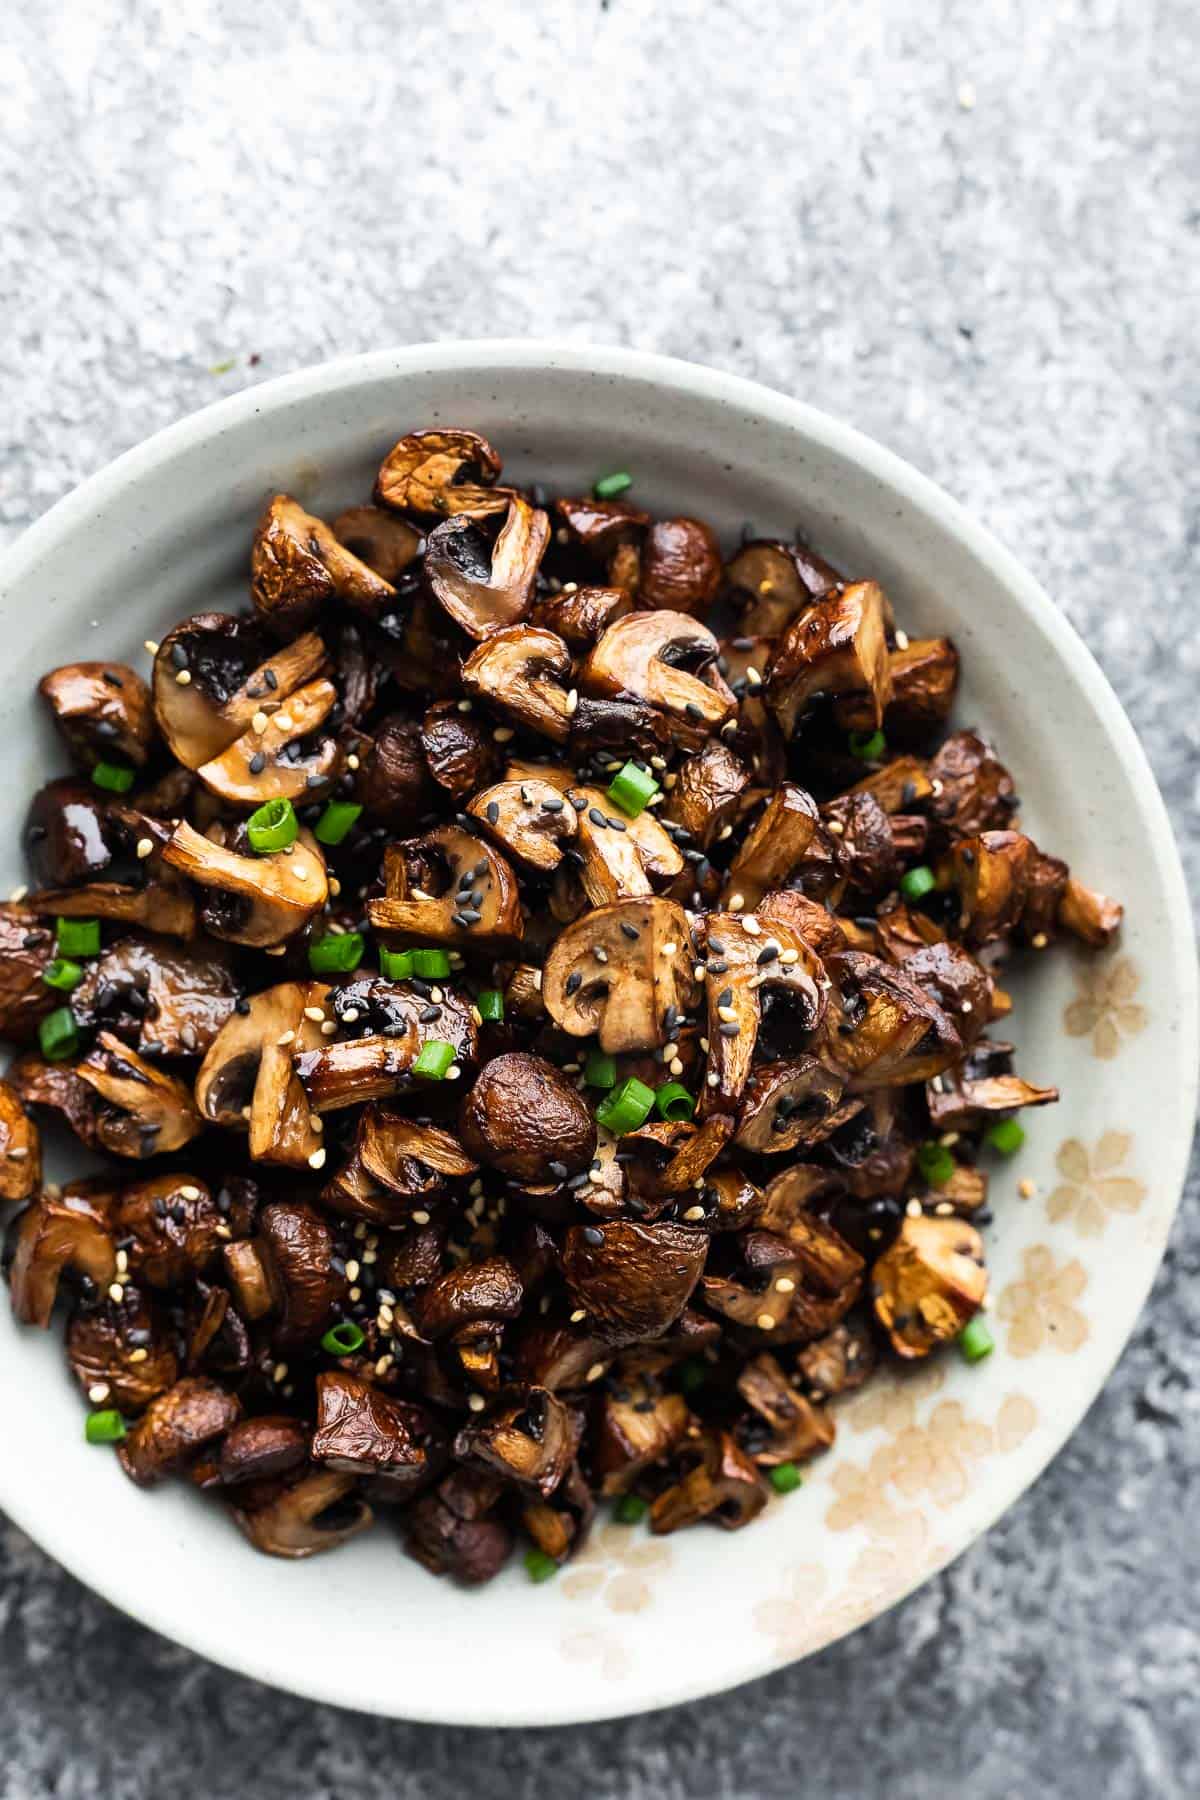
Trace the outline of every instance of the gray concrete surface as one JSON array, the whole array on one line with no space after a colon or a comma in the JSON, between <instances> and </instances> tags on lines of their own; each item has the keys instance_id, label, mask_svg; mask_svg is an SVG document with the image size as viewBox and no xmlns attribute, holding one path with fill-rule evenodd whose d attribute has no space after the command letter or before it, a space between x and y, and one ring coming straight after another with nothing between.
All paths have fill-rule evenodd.
<instances>
[{"instance_id":1,"label":"gray concrete surface","mask_svg":"<svg viewBox=\"0 0 1200 1800\"><path fill-rule=\"evenodd\" d=\"M911 458L974 509L1035 568L1100 657L1154 761L1195 879L1200 876L1197 295L1200 290L1200 10L1193 0L558 0L416 8L375 0L24 0L0 18L0 532L9 537L117 451L226 390L345 351L457 334L550 333L635 344L742 371L846 416ZM381 1723L306 1705L223 1674L115 1615L9 1528L0 1538L0 1795L5 1800L228 1800L446 1800L465 1794L773 1797L1172 1800L1196 1793L1200 1690L1197 1388L1200 1250L1192 1188L1151 1305L1109 1388L1058 1463L988 1539L898 1611L806 1665L726 1698L640 1721L556 1733L476 1734Z\"/></svg>"}]
</instances>

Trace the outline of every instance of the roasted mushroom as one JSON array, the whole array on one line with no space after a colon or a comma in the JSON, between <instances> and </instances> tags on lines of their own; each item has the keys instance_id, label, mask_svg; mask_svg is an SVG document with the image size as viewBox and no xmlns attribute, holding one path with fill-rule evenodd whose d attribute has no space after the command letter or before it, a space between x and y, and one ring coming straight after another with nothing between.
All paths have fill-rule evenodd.
<instances>
[{"instance_id":1,"label":"roasted mushroom","mask_svg":"<svg viewBox=\"0 0 1200 1800\"><path fill-rule=\"evenodd\" d=\"M517 623L528 613L538 568L549 537L549 523L545 513L529 505L519 494L509 496L507 517L493 546L468 516L447 518L429 533L424 566L431 593L454 622L473 639L483 639L496 628Z\"/></svg>"},{"instance_id":2,"label":"roasted mushroom","mask_svg":"<svg viewBox=\"0 0 1200 1800\"><path fill-rule=\"evenodd\" d=\"M140 675L127 665L102 662L81 662L52 670L39 682L39 691L81 767L88 771L114 756L139 769L147 763L156 730L150 692Z\"/></svg>"},{"instance_id":3,"label":"roasted mushroom","mask_svg":"<svg viewBox=\"0 0 1200 1800\"><path fill-rule=\"evenodd\" d=\"M470 430L417 431L402 437L385 458L376 480L375 497L379 505L411 512L421 517L446 517L461 514L477 520L505 510L509 497L508 491L493 487L503 467L499 457L487 440Z\"/></svg>"},{"instance_id":4,"label":"roasted mushroom","mask_svg":"<svg viewBox=\"0 0 1200 1800\"><path fill-rule=\"evenodd\" d=\"M614 1053L652 1049L668 1042L666 1019L685 1014L697 993L690 952L690 934L685 914L674 902L659 898L619 900L591 911L561 932L544 966L543 995L548 1012L563 1030L575 1038L597 1034L601 1050Z\"/></svg>"},{"instance_id":5,"label":"roasted mushroom","mask_svg":"<svg viewBox=\"0 0 1200 1800\"><path fill-rule=\"evenodd\" d=\"M767 1503L767 1488L752 1462L727 1432L717 1432L704 1439L694 1467L674 1486L661 1493L652 1504L649 1517L650 1530L659 1536L705 1519L727 1530L740 1529L758 1516Z\"/></svg>"},{"instance_id":6,"label":"roasted mushroom","mask_svg":"<svg viewBox=\"0 0 1200 1800\"><path fill-rule=\"evenodd\" d=\"M257 524L251 557L251 594L256 611L272 631L287 638L304 630L330 601L338 599L374 618L394 598L394 588L341 542L333 530L284 493L270 498Z\"/></svg>"},{"instance_id":7,"label":"roasted mushroom","mask_svg":"<svg viewBox=\"0 0 1200 1800\"><path fill-rule=\"evenodd\" d=\"M637 598L639 607L693 614L706 609L715 598L722 581L722 561L719 543L710 526L695 518L679 517L653 522L642 540Z\"/></svg>"},{"instance_id":8,"label":"roasted mushroom","mask_svg":"<svg viewBox=\"0 0 1200 1800\"><path fill-rule=\"evenodd\" d=\"M519 941L524 931L516 878L506 860L482 839L454 824L390 847L385 866L387 897L368 901L368 916L375 930L408 941L433 941L474 949L503 949Z\"/></svg>"},{"instance_id":9,"label":"roasted mushroom","mask_svg":"<svg viewBox=\"0 0 1200 1800\"><path fill-rule=\"evenodd\" d=\"M981 1237L973 1227L956 1218L906 1217L894 1242L875 1263L872 1278L872 1295L876 1314L898 1355L906 1359L926 1356L938 1343L957 1337L985 1300L988 1285Z\"/></svg>"},{"instance_id":10,"label":"roasted mushroom","mask_svg":"<svg viewBox=\"0 0 1200 1800\"><path fill-rule=\"evenodd\" d=\"M323 1045L328 989L318 982L280 984L253 997L246 1010L229 1018L211 1044L196 1078L196 1104L204 1118L214 1124L248 1132L251 1158L300 1169L321 1155L321 1136L316 1130L308 1097L295 1068L295 1057Z\"/></svg>"},{"instance_id":11,"label":"roasted mushroom","mask_svg":"<svg viewBox=\"0 0 1200 1800\"><path fill-rule=\"evenodd\" d=\"M101 1029L91 1050L72 1066L71 1073L97 1096L95 1131L98 1143L115 1155L139 1159L179 1150L198 1135L203 1126L189 1090L179 1079L154 1067L112 1034Z\"/></svg>"},{"instance_id":12,"label":"roasted mushroom","mask_svg":"<svg viewBox=\"0 0 1200 1800\"><path fill-rule=\"evenodd\" d=\"M193 771L212 760L252 726L257 715L269 716L297 689L321 674L326 660L325 643L313 632L272 651L260 625L221 614L199 614L180 623L162 642L155 656L153 683L154 707L158 726L177 761Z\"/></svg>"},{"instance_id":13,"label":"roasted mushroom","mask_svg":"<svg viewBox=\"0 0 1200 1800\"><path fill-rule=\"evenodd\" d=\"M707 1249L708 1237L699 1229L668 1223L645 1225L629 1220L613 1220L601 1225L572 1226L564 1237L561 1256L563 1278L577 1306L584 1310L591 1330L609 1344L627 1344L662 1335L679 1318L701 1274Z\"/></svg>"},{"instance_id":14,"label":"roasted mushroom","mask_svg":"<svg viewBox=\"0 0 1200 1800\"><path fill-rule=\"evenodd\" d=\"M213 1381L196 1377L184 1377L166 1392L154 1398L117 1450L124 1471L140 1486L150 1486L187 1466L204 1448L233 1426L242 1414L238 1400Z\"/></svg>"},{"instance_id":15,"label":"roasted mushroom","mask_svg":"<svg viewBox=\"0 0 1200 1800\"><path fill-rule=\"evenodd\" d=\"M590 1165L596 1143L596 1127L586 1103L558 1069L541 1058L519 1051L494 1057L483 1070L459 1109L459 1128L463 1143L474 1156L512 1178L529 1183L565 1181Z\"/></svg>"},{"instance_id":16,"label":"roasted mushroom","mask_svg":"<svg viewBox=\"0 0 1200 1800\"><path fill-rule=\"evenodd\" d=\"M422 1409L388 1397L365 1381L338 1370L321 1373L316 1382L317 1417L310 1450L312 1460L334 1470L379 1478L378 1492L394 1499L404 1499L432 1480L444 1458L444 1442Z\"/></svg>"},{"instance_id":17,"label":"roasted mushroom","mask_svg":"<svg viewBox=\"0 0 1200 1800\"><path fill-rule=\"evenodd\" d=\"M581 690L600 698L621 699L631 695L665 717L673 740L682 747L696 749L726 722L736 703L715 669L720 647L713 633L697 621L675 610L630 614L609 626L587 658L580 673Z\"/></svg>"},{"instance_id":18,"label":"roasted mushroom","mask_svg":"<svg viewBox=\"0 0 1200 1800\"><path fill-rule=\"evenodd\" d=\"M493 630L462 666L462 682L467 694L484 701L523 726L561 745L570 733L572 708L569 695L571 655L562 639L549 630L528 624Z\"/></svg>"},{"instance_id":19,"label":"roasted mushroom","mask_svg":"<svg viewBox=\"0 0 1200 1800\"><path fill-rule=\"evenodd\" d=\"M45 1194L30 1203L14 1222L10 1236L11 1257L8 1274L13 1312L18 1321L44 1328L48 1326L64 1270L69 1269L104 1290L112 1281L116 1270L116 1253L107 1215L108 1208L87 1194L74 1194L68 1189L57 1197Z\"/></svg>"},{"instance_id":20,"label":"roasted mushroom","mask_svg":"<svg viewBox=\"0 0 1200 1800\"><path fill-rule=\"evenodd\" d=\"M26 1111L20 1096L8 1082L0 1080L0 1201L23 1201L40 1188L42 1170L41 1143L38 1128Z\"/></svg>"},{"instance_id":21,"label":"roasted mushroom","mask_svg":"<svg viewBox=\"0 0 1200 1800\"><path fill-rule=\"evenodd\" d=\"M292 1560L306 1558L338 1546L370 1527L374 1519L370 1507L355 1494L356 1478L348 1473L325 1469L302 1469L265 1485L265 1492L255 1484L248 1487L245 1499L232 1507L234 1519L253 1546L265 1553Z\"/></svg>"},{"instance_id":22,"label":"roasted mushroom","mask_svg":"<svg viewBox=\"0 0 1200 1800\"><path fill-rule=\"evenodd\" d=\"M213 826L208 836L202 836L185 821L179 824L162 854L166 862L213 896L204 916L208 931L218 938L260 949L276 946L303 929L328 899L328 882L323 858L313 843L301 835L287 853L265 855L241 854L220 841L221 827Z\"/></svg>"},{"instance_id":23,"label":"roasted mushroom","mask_svg":"<svg viewBox=\"0 0 1200 1800\"><path fill-rule=\"evenodd\" d=\"M814 694L866 694L873 726L881 723L892 692L892 679L886 641L887 604L881 589L873 582L860 582L835 591L808 607L788 626L774 657L766 681L766 700L785 734L790 737Z\"/></svg>"}]
</instances>

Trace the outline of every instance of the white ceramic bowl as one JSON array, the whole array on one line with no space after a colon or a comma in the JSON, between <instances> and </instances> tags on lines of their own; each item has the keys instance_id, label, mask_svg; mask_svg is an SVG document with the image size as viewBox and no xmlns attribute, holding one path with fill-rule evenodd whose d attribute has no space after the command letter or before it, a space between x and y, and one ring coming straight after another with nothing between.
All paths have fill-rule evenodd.
<instances>
[{"instance_id":1,"label":"white ceramic bowl","mask_svg":"<svg viewBox=\"0 0 1200 1800\"><path fill-rule=\"evenodd\" d=\"M215 1661L303 1695L388 1715L471 1724L560 1724L655 1708L731 1686L818 1648L894 1602L968 1545L1032 1482L1092 1402L1131 1331L1158 1265L1180 1189L1193 1120L1197 1059L1195 954L1182 874L1161 799L1133 731L1092 658L1028 573L939 489L883 448L818 412L743 380L644 354L518 342L472 342L373 354L300 373L220 402L128 453L55 507L14 549L0 579L7 676L0 698L3 854L11 883L23 879L16 838L27 797L61 759L34 699L35 681L52 664L103 653L143 662L142 641L187 612L244 602L250 529L265 494L283 487L323 514L368 495L379 458L402 431L439 422L476 427L497 443L511 472L576 491L613 466L633 469L640 501L710 518L731 542L744 520L783 536L799 521L837 565L882 581L909 630L952 633L963 655L959 717L993 733L1019 784L1026 828L1092 884L1125 900L1128 921L1118 948L1096 959L1056 948L1019 989L1014 1025L1023 1073L1061 1086L1062 1105L1030 1114L1019 1166L997 1170L990 1251L998 1351L976 1369L951 1356L904 1384L879 1381L841 1411L838 1443L797 1492L740 1535L698 1529L664 1541L615 1525L600 1529L586 1558L546 1586L531 1586L518 1565L479 1594L434 1580L404 1557L386 1526L330 1556L294 1566L255 1555L214 1506L178 1487L147 1495L128 1484L112 1456L84 1447L80 1399L67 1380L57 1337L17 1330L0 1307L0 1505L50 1553L120 1608Z\"/></svg>"}]
</instances>

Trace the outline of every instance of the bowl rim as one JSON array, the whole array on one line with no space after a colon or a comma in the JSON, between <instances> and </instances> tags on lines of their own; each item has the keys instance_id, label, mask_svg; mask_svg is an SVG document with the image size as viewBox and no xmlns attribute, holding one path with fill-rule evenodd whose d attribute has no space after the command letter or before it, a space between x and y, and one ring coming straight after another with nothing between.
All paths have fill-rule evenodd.
<instances>
[{"instance_id":1,"label":"bowl rim","mask_svg":"<svg viewBox=\"0 0 1200 1800\"><path fill-rule=\"evenodd\" d=\"M220 432L291 404L409 375L479 369L505 373L550 369L640 383L751 412L857 465L898 496L916 513L947 531L1002 584L1010 598L1070 667L1143 797L1144 819L1170 927L1167 953L1177 974L1180 1066L1193 1071L1192 1115L1200 1092L1200 974L1185 873L1164 802L1144 750L1110 683L1087 646L1034 577L998 539L932 479L865 433L824 411L753 380L686 360L624 347L550 339L470 337L340 356L254 385L195 410L124 452L57 501L0 555L0 604L51 547L96 515L151 470ZM0 1504L14 1523L62 1566L126 1615L233 1672L327 1704L429 1723L528 1728L544 1721L410 1708L401 1713L371 1705L325 1670L303 1685L265 1659L227 1643L199 1616L185 1629L154 1596L139 1596L133 1611L125 1585L111 1577L102 1557L90 1561L66 1523L37 1516L27 1491L0 1466ZM1035 1466L989 1484L989 1498L968 1538L937 1566L942 1569L978 1540L1031 1487L1064 1445L1107 1382L1133 1331L1161 1262L1161 1251L1140 1280L1130 1330L1097 1358L1096 1377L1083 1401L1055 1419ZM551 1724L591 1722L669 1707L727 1691L786 1666L766 1645L760 1653L677 1691L641 1698L634 1709L596 1697ZM1174 1220L1190 1158L1190 1139L1181 1131L1162 1182ZM927 1566L872 1618L892 1609L937 1571Z\"/></svg>"}]
</instances>

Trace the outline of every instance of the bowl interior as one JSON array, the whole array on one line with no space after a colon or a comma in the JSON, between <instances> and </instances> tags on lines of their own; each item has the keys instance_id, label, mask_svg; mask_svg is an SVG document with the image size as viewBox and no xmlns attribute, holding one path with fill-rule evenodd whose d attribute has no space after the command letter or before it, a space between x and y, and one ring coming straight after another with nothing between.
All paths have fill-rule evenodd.
<instances>
[{"instance_id":1,"label":"bowl interior","mask_svg":"<svg viewBox=\"0 0 1200 1800\"><path fill-rule=\"evenodd\" d=\"M387 1525L330 1557L292 1566L254 1555L216 1508L178 1488L144 1496L82 1439L80 1402L65 1374L56 1338L17 1330L0 1307L0 1401L7 1424L0 1504L77 1575L147 1623L223 1663L315 1698L406 1717L477 1724L560 1723L659 1706L727 1686L818 1646L889 1603L962 1548L1027 1486L1091 1401L1129 1332L1157 1264L1177 1198L1195 1104L1195 965L1181 875L1157 792L1133 734L1090 658L1027 575L919 475L841 426L752 385L654 358L530 346L472 345L367 357L294 377L222 403L143 446L68 499L15 550L0 581L9 675L0 694L0 844L9 886L25 879L16 840L27 796L64 762L32 695L38 676L55 663L106 653L145 665L142 641L187 612L243 605L250 532L265 495L284 488L322 514L368 496L379 459L402 431L422 425L467 423L496 442L511 473L579 491L606 469L628 466L648 507L708 517L730 545L747 519L764 533L806 532L835 564L881 580L910 634L952 634L964 659L959 721L983 726L1015 773L1029 832L1129 909L1119 949L1093 961L1060 949L1017 976L1013 1029L1023 1073L1063 1088L1062 1105L1029 1116L1020 1166L995 1169L990 1253L999 1351L976 1370L953 1361L846 1408L837 1448L753 1530L729 1536L701 1529L661 1543L615 1527L600 1532L588 1561L547 1587L531 1587L518 1567L475 1596L433 1580L402 1556ZM700 1583L719 1633L691 1631Z\"/></svg>"}]
</instances>

